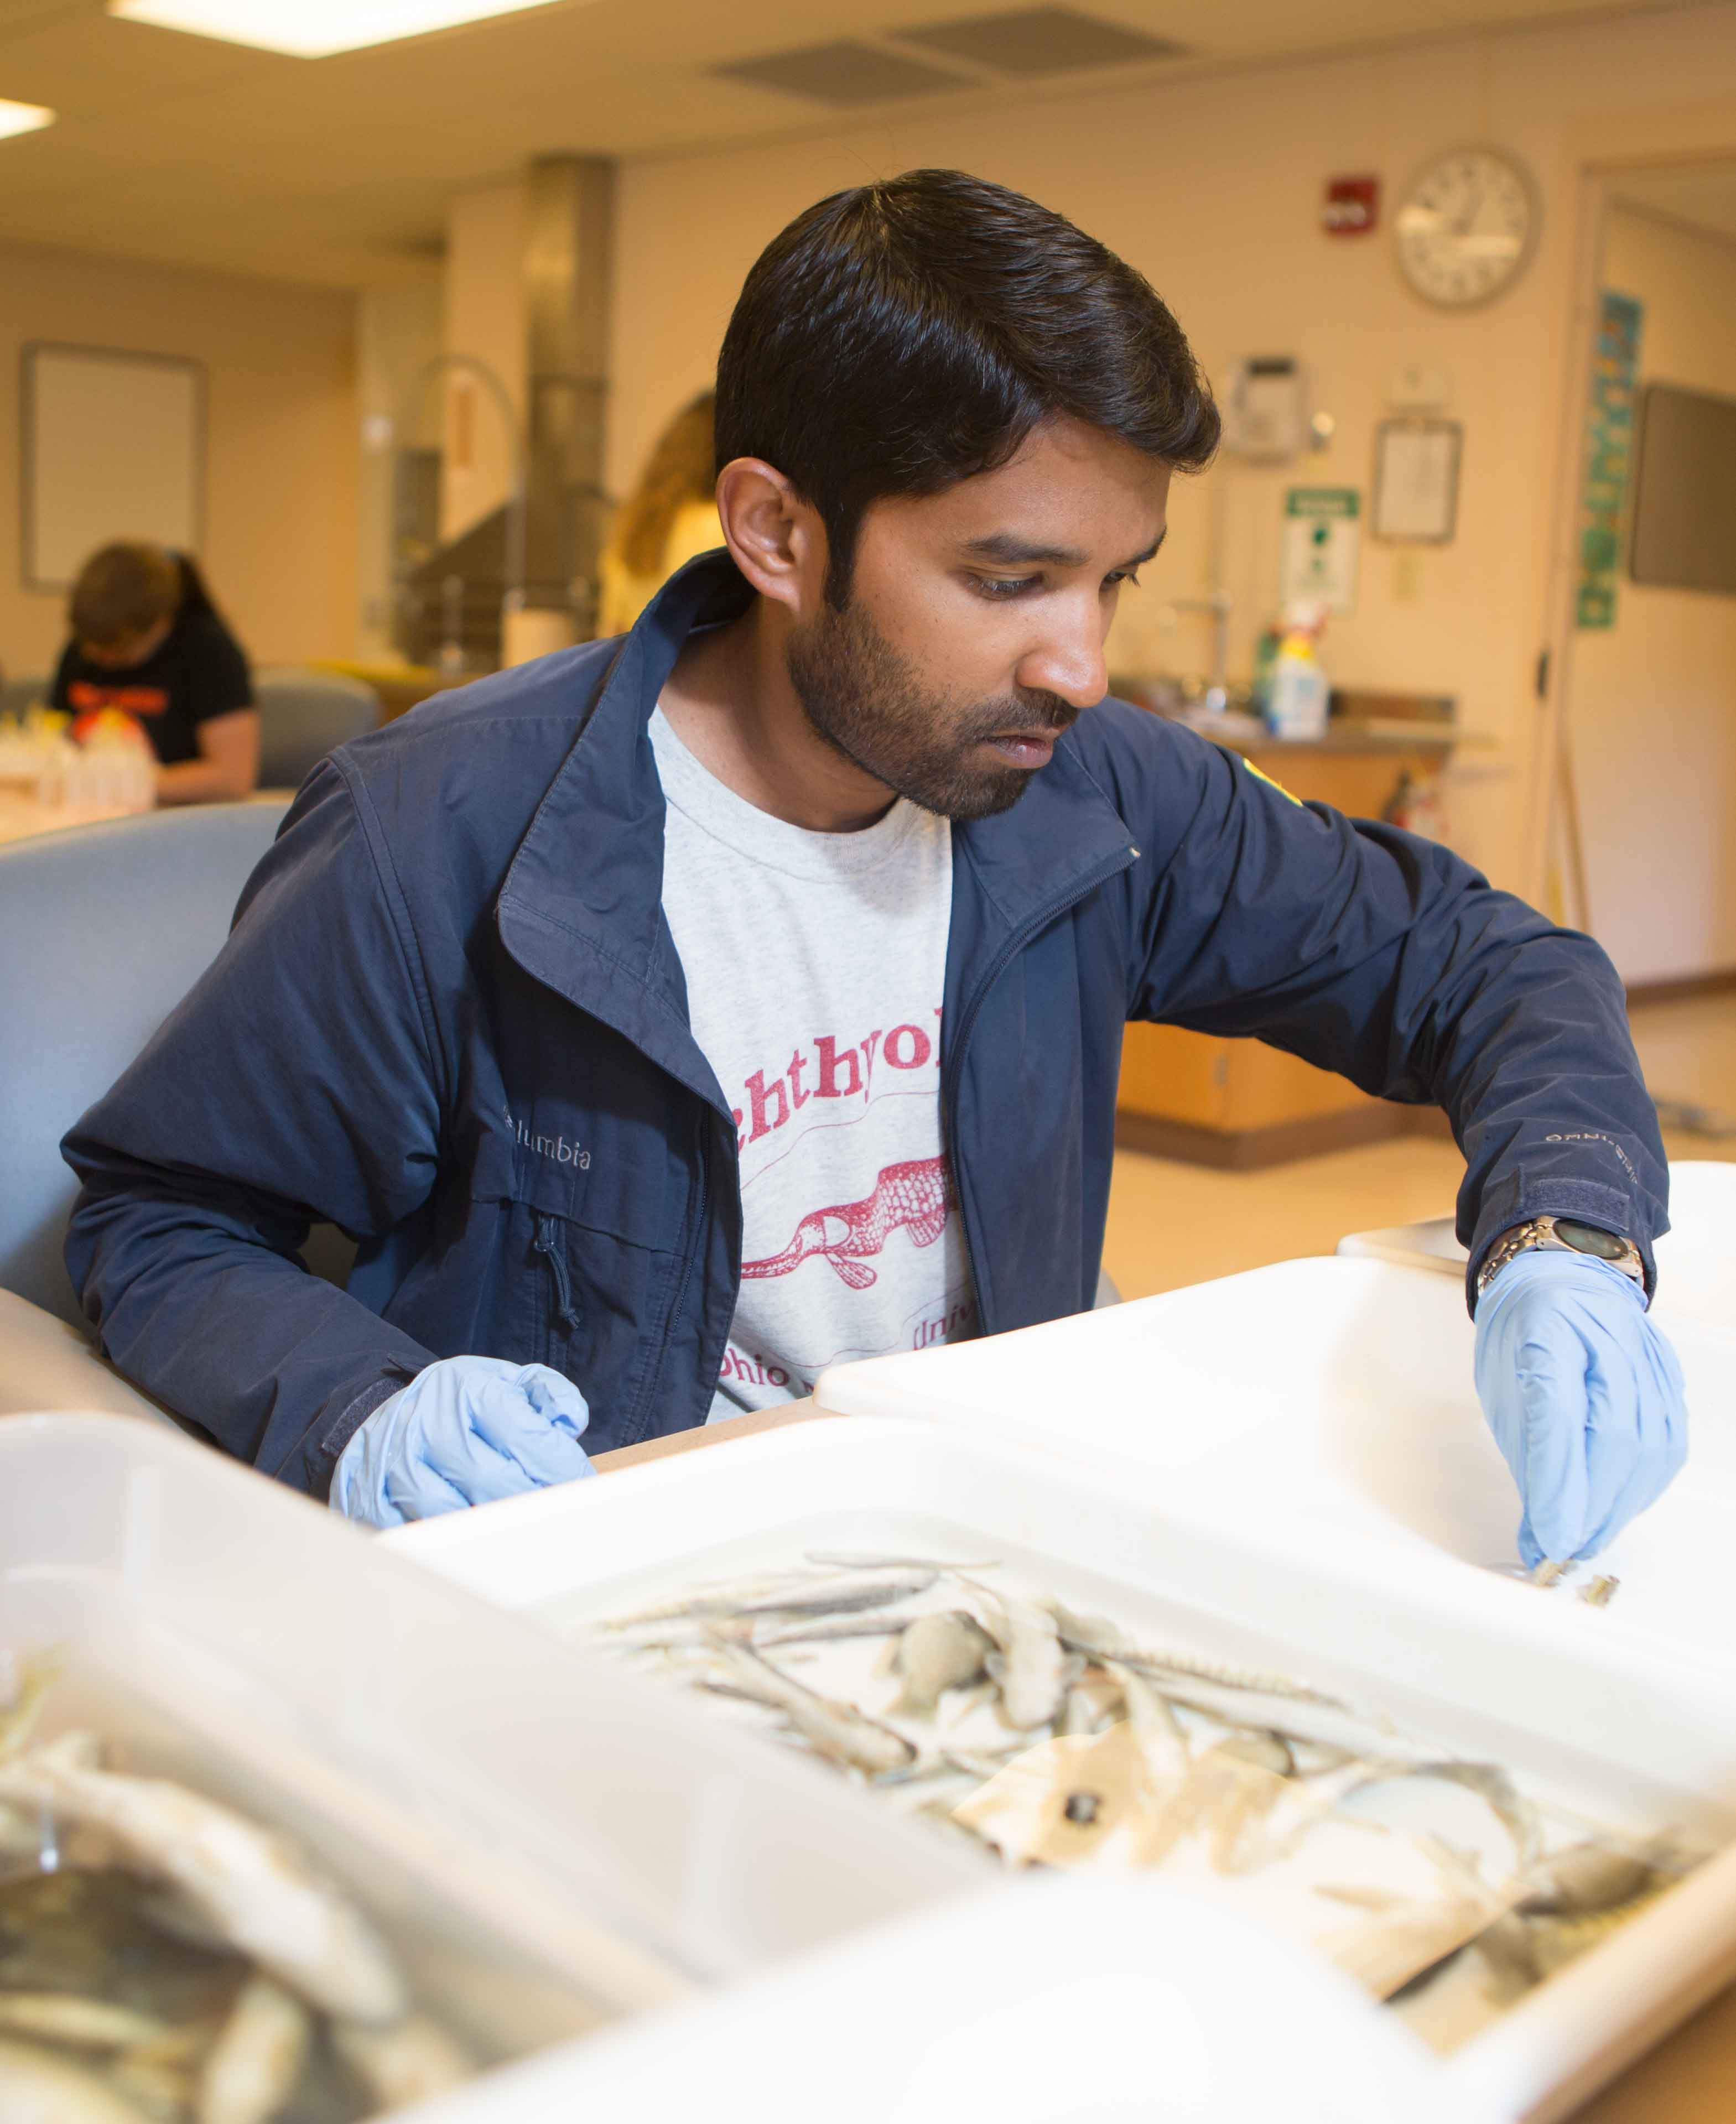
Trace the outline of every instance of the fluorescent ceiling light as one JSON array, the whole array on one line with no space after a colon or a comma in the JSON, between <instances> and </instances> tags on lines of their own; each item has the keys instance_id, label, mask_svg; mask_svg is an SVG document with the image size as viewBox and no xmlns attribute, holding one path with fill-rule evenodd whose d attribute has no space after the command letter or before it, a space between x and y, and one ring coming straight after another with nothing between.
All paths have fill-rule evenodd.
<instances>
[{"instance_id":1,"label":"fluorescent ceiling light","mask_svg":"<svg viewBox=\"0 0 1736 2124\"><path fill-rule=\"evenodd\" d=\"M0 99L0 139L43 129L56 122L57 113L52 109L30 104Z\"/></svg>"},{"instance_id":2,"label":"fluorescent ceiling light","mask_svg":"<svg viewBox=\"0 0 1736 2124\"><path fill-rule=\"evenodd\" d=\"M108 0L108 12L113 16L303 58L318 58L529 10L553 0Z\"/></svg>"}]
</instances>

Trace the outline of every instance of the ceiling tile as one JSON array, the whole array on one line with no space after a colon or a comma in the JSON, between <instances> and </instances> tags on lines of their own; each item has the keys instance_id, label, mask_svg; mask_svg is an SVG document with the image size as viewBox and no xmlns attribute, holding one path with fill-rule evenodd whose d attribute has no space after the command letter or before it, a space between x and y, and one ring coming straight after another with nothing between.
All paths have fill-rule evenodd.
<instances>
[{"instance_id":1,"label":"ceiling tile","mask_svg":"<svg viewBox=\"0 0 1736 2124\"><path fill-rule=\"evenodd\" d=\"M802 48L718 64L708 69L713 77L736 80L835 106L863 105L956 90L976 83L957 74L856 42L842 41Z\"/></svg>"},{"instance_id":2,"label":"ceiling tile","mask_svg":"<svg viewBox=\"0 0 1736 2124\"><path fill-rule=\"evenodd\" d=\"M893 33L901 42L917 44L951 58L1009 76L1035 78L1077 69L1177 59L1185 54L1184 45L1061 7L1041 7L1007 12L990 13L901 29Z\"/></svg>"}]
</instances>

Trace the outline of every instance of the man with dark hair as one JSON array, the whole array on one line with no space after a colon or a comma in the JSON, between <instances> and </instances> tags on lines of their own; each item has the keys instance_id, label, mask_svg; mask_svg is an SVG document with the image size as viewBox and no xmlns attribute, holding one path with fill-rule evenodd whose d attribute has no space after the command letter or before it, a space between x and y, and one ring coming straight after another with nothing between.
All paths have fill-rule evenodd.
<instances>
[{"instance_id":1,"label":"man with dark hair","mask_svg":"<svg viewBox=\"0 0 1736 2124\"><path fill-rule=\"evenodd\" d=\"M1171 477L1209 461L1217 416L1179 326L1142 278L1056 214L959 172L923 172L823 200L777 237L750 274L718 363L717 500L727 546L677 576L626 639L561 654L428 704L322 764L247 890L225 952L137 1064L67 1140L83 1184L68 1260L115 1362L238 1455L374 1524L389 1524L585 1473L586 1454L801 1394L827 1362L1020 1327L1089 1307L1099 1279L1122 1025L1136 1017L1268 1040L1389 1097L1444 1106L1468 1158L1459 1225L1470 1248L1480 1393L1521 1487L1527 1558L1590 1553L1663 1489L1686 1451L1680 1374L1645 1313L1666 1171L1612 969L1589 939L1556 929L1437 846L1296 801L1216 746L1104 696L1103 645L1119 587L1158 552ZM303 1274L296 1252L317 1218L361 1241L346 1294Z\"/></svg>"}]
</instances>

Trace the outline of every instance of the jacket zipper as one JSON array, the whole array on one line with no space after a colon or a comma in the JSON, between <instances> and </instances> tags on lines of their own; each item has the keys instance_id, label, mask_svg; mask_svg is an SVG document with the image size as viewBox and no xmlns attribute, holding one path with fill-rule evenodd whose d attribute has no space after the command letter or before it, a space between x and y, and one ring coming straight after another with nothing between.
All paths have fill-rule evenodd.
<instances>
[{"instance_id":1,"label":"jacket zipper","mask_svg":"<svg viewBox=\"0 0 1736 2124\"><path fill-rule=\"evenodd\" d=\"M957 1088L969 1036L988 994L1013 958L1039 930L1071 909L1107 880L1127 868L1138 858L1139 850L1131 846L1083 880L1070 895L1042 908L1009 934L966 1004L957 1039L952 1050L943 1092L948 1146L955 1143ZM962 1172L954 1168L953 1177L963 1216L967 1248L978 1302L978 1318L987 1332L976 1249L972 1245L970 1211L966 1201Z\"/></svg>"},{"instance_id":2,"label":"jacket zipper","mask_svg":"<svg viewBox=\"0 0 1736 2124\"><path fill-rule=\"evenodd\" d=\"M534 1250L548 1259L555 1289L557 1319L569 1331L577 1331L581 1320L573 1301L568 1269L563 1249L559 1246L556 1220L552 1215L538 1215Z\"/></svg>"}]
</instances>

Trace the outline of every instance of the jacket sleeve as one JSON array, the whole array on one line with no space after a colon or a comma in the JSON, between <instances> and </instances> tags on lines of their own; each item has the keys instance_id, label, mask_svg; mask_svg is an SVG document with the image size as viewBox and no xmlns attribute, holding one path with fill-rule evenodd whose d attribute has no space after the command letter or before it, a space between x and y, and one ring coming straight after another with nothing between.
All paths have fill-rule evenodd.
<instances>
[{"instance_id":1,"label":"jacket sleeve","mask_svg":"<svg viewBox=\"0 0 1736 2124\"><path fill-rule=\"evenodd\" d=\"M1623 988L1608 957L1589 937L1558 928L1436 843L1294 799L1237 756L1213 745L1190 743L1164 766L1164 794L1148 793L1146 817L1173 821L1168 845L1155 833L1155 874L1138 907L1128 1014L1216 1035L1254 1036L1387 1098L1442 1107L1466 1160L1456 1228L1471 1257L1466 1292L1493 1240L1510 1226L1545 1211L1577 1217L1635 1239L1653 1283L1652 1241L1667 1229L1668 1173L1658 1124L1629 1033Z\"/></svg>"},{"instance_id":2,"label":"jacket sleeve","mask_svg":"<svg viewBox=\"0 0 1736 2124\"><path fill-rule=\"evenodd\" d=\"M231 935L214 962L110 1093L77 1123L62 1148L83 1185L68 1229L67 1266L106 1351L123 1372L242 1459L317 1496L325 1496L337 1454L370 1410L431 1360L430 1352L341 1290L307 1272L297 1252L313 1221L329 1221L361 1239L384 1234L426 1200L433 1187L440 1123L434 1032L409 924L372 808L329 760L305 784L276 842L247 884Z\"/></svg>"}]
</instances>

